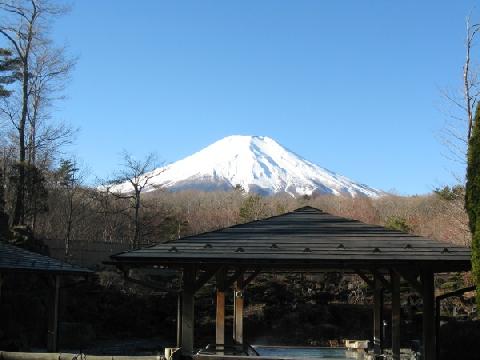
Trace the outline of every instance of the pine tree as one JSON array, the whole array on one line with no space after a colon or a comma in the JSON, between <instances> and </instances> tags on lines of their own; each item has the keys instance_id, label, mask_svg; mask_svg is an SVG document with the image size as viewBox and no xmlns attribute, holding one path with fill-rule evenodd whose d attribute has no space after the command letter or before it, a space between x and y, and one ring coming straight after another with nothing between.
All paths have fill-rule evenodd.
<instances>
[{"instance_id":1,"label":"pine tree","mask_svg":"<svg viewBox=\"0 0 480 360\"><path fill-rule=\"evenodd\" d=\"M75 203L74 199L79 186L80 186L79 169L74 160L63 159L60 161L60 165L56 175L59 187L63 189L65 200L65 222L66 222L64 239L65 253L64 251L65 258L70 257L70 246L72 238L75 212Z\"/></svg>"},{"instance_id":2,"label":"pine tree","mask_svg":"<svg viewBox=\"0 0 480 360\"><path fill-rule=\"evenodd\" d=\"M469 219L469 224L472 235L472 270L475 283L477 287L477 308L480 313L480 102L476 109L472 134L469 140L468 149L467 178L465 204Z\"/></svg>"},{"instance_id":3,"label":"pine tree","mask_svg":"<svg viewBox=\"0 0 480 360\"><path fill-rule=\"evenodd\" d=\"M255 194L253 195L249 195L244 201L240 209L239 215L244 222L256 221L266 216L266 204L260 195Z\"/></svg>"},{"instance_id":4,"label":"pine tree","mask_svg":"<svg viewBox=\"0 0 480 360\"><path fill-rule=\"evenodd\" d=\"M6 212L5 211L5 182L4 175L3 164L0 164L0 219L0 240L5 237L8 233L8 228L9 218Z\"/></svg>"},{"instance_id":5,"label":"pine tree","mask_svg":"<svg viewBox=\"0 0 480 360\"><path fill-rule=\"evenodd\" d=\"M19 69L20 64L18 59L12 57L12 53L9 49L0 48L0 98L11 96L11 91L5 86L12 84L20 78L20 74Z\"/></svg>"},{"instance_id":6,"label":"pine tree","mask_svg":"<svg viewBox=\"0 0 480 360\"><path fill-rule=\"evenodd\" d=\"M19 78L19 71L18 73L19 64L18 60L12 57L12 53L6 49L0 48L0 98L5 98L11 95L11 91L6 87L12 84ZM5 164L0 163L0 238L6 237L8 233L8 228L9 218L5 210Z\"/></svg>"}]
</instances>

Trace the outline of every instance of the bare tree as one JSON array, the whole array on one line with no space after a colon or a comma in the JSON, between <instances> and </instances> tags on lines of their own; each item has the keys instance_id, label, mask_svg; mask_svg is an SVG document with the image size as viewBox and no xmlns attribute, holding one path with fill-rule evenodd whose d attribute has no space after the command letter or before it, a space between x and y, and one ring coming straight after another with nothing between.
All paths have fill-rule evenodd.
<instances>
[{"instance_id":1,"label":"bare tree","mask_svg":"<svg viewBox=\"0 0 480 360\"><path fill-rule=\"evenodd\" d=\"M55 100L64 99L63 92L68 81L71 71L75 65L76 59L69 59L65 57L65 48L41 48L35 57L34 67L31 72L30 81L30 103L28 109L28 128L29 132L28 137L28 164L37 165L37 160L39 153L43 155L41 165L45 165L46 159L52 158L53 154L57 152L60 147L71 142L75 131L74 129L62 122L53 123L49 110Z\"/></svg>"},{"instance_id":2,"label":"bare tree","mask_svg":"<svg viewBox=\"0 0 480 360\"><path fill-rule=\"evenodd\" d=\"M464 101L468 119L467 134L467 140L469 140L472 132L474 112L478 98L479 93L478 86L478 73L471 70L471 51L475 41L475 37L480 28L480 24L471 24L471 20L469 16L466 21L466 30L467 34L465 48L466 46L466 57L463 69L464 91Z\"/></svg>"},{"instance_id":3,"label":"bare tree","mask_svg":"<svg viewBox=\"0 0 480 360\"><path fill-rule=\"evenodd\" d=\"M38 127L39 111L48 104L48 99L53 99L46 94L52 93L54 87L52 84L66 76L74 62L68 62L62 61L63 50L54 50L48 37L49 25L54 18L64 13L66 8L53 3L47 0L0 0L0 33L9 45L9 49L19 62L20 81L15 95L10 97L9 101L2 106L2 112L13 124L18 136L18 152L19 170L13 215L13 225L23 224L25 220L25 195L27 154L30 137L30 144L34 155L30 154L30 160L34 160ZM28 135L29 124L31 132L30 136Z\"/></svg>"},{"instance_id":4,"label":"bare tree","mask_svg":"<svg viewBox=\"0 0 480 360\"><path fill-rule=\"evenodd\" d=\"M133 238L131 244L133 248L138 247L141 236L141 230L140 211L142 204L142 193L150 184L150 180L160 173L153 170L156 168L156 156L152 153L148 154L145 158L140 160L136 159L125 150L122 154L122 170L115 174L112 183L117 184L111 190L115 197L130 200L131 206L133 210Z\"/></svg>"},{"instance_id":5,"label":"bare tree","mask_svg":"<svg viewBox=\"0 0 480 360\"><path fill-rule=\"evenodd\" d=\"M111 222L112 215L118 213L114 207L112 203L113 202L111 193L111 189L114 185L109 181L97 179L97 184L100 184L99 188L103 191L93 191L89 192L90 197L96 205L95 208L95 212L101 217L102 221L102 240L105 242L113 242L112 234L114 233L114 228L112 220Z\"/></svg>"},{"instance_id":6,"label":"bare tree","mask_svg":"<svg viewBox=\"0 0 480 360\"><path fill-rule=\"evenodd\" d=\"M468 16L466 20L465 59L462 71L462 91L451 91L443 90L442 93L450 106L447 112L448 120L443 130L442 140L448 149L450 159L466 165L466 154L469 138L470 140L474 119L474 112L480 96L480 82L475 62L471 55L476 42L476 37L480 29L480 24L472 23L471 16Z\"/></svg>"}]
</instances>

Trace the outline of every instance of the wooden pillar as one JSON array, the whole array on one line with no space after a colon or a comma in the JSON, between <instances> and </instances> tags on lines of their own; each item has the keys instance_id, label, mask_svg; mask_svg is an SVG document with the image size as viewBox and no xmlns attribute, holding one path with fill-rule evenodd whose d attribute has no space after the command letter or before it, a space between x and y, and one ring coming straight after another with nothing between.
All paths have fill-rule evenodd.
<instances>
[{"instance_id":1,"label":"wooden pillar","mask_svg":"<svg viewBox=\"0 0 480 360\"><path fill-rule=\"evenodd\" d=\"M383 327L382 318L382 286L381 281L378 275L374 273L374 307L373 316L374 322L373 327L374 355L381 355L382 351L382 340L381 342L382 334L382 325Z\"/></svg>"},{"instance_id":2,"label":"wooden pillar","mask_svg":"<svg viewBox=\"0 0 480 360\"><path fill-rule=\"evenodd\" d=\"M216 275L216 345L225 345L225 274L225 269L220 269Z\"/></svg>"},{"instance_id":3,"label":"wooden pillar","mask_svg":"<svg viewBox=\"0 0 480 360\"><path fill-rule=\"evenodd\" d=\"M194 267L190 265L183 268L183 289L182 298L181 321L181 354L187 356L191 356L193 352L194 346L194 289L196 276Z\"/></svg>"},{"instance_id":4,"label":"wooden pillar","mask_svg":"<svg viewBox=\"0 0 480 360\"><path fill-rule=\"evenodd\" d=\"M421 275L423 290L423 325L422 323L423 331L423 347L424 351L423 358L425 360L435 360L435 351L436 347L435 342L435 318L434 305L435 301L434 296L434 276L432 271L424 270Z\"/></svg>"},{"instance_id":5,"label":"wooden pillar","mask_svg":"<svg viewBox=\"0 0 480 360\"><path fill-rule=\"evenodd\" d=\"M49 311L47 343L47 350L50 352L57 352L58 346L58 325L59 319L58 315L59 311L59 305L60 285L61 279L60 275L55 275L54 277L52 293L50 296L49 307L48 311Z\"/></svg>"},{"instance_id":6,"label":"wooden pillar","mask_svg":"<svg viewBox=\"0 0 480 360\"><path fill-rule=\"evenodd\" d=\"M177 338L177 348L181 348L182 338L182 295L180 292L177 296L177 332L176 336Z\"/></svg>"},{"instance_id":7,"label":"wooden pillar","mask_svg":"<svg viewBox=\"0 0 480 360\"><path fill-rule=\"evenodd\" d=\"M400 332L401 324L400 299L400 276L396 272L392 271L391 274L392 300L392 317L391 321L392 327L392 340L391 338L392 346L392 354L393 360L400 360L400 340L401 336Z\"/></svg>"},{"instance_id":8,"label":"wooden pillar","mask_svg":"<svg viewBox=\"0 0 480 360\"><path fill-rule=\"evenodd\" d=\"M385 289L382 284L382 288L380 294L380 314L381 332L380 345L381 353L383 354L385 342L385 332L386 328L384 320L385 319L384 312L384 293Z\"/></svg>"},{"instance_id":9,"label":"wooden pillar","mask_svg":"<svg viewBox=\"0 0 480 360\"><path fill-rule=\"evenodd\" d=\"M435 341L436 339L435 347L435 351L436 359L438 360L440 355L440 331L441 311L441 298L437 297L435 297Z\"/></svg>"},{"instance_id":10,"label":"wooden pillar","mask_svg":"<svg viewBox=\"0 0 480 360\"><path fill-rule=\"evenodd\" d=\"M243 296L244 278L242 273L235 283L234 294L234 317L233 336L234 342L238 344L243 344L243 313L244 301Z\"/></svg>"},{"instance_id":11,"label":"wooden pillar","mask_svg":"<svg viewBox=\"0 0 480 360\"><path fill-rule=\"evenodd\" d=\"M1 272L0 274L0 302L1 304L2 289L3 283L5 279L4 275Z\"/></svg>"}]
</instances>

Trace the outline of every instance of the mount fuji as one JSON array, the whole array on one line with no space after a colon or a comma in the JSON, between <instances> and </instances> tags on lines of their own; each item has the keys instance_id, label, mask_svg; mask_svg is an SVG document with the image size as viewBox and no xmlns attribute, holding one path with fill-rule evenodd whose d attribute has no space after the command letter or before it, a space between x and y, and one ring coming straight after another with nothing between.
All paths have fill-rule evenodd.
<instances>
[{"instance_id":1,"label":"mount fuji","mask_svg":"<svg viewBox=\"0 0 480 360\"><path fill-rule=\"evenodd\" d=\"M308 161L288 150L271 138L263 136L244 136L236 135L226 137L183 159L163 167L155 169L147 175L150 179L145 190L150 191L161 188L171 191L178 191L191 189L204 191L225 190L233 189L236 185L240 185L245 191L268 195L280 193L287 193L293 196L319 194L378 197L385 193L365 185L357 183L347 178ZM126 193L131 191L131 186L127 182L114 186L113 191Z\"/></svg>"}]
</instances>

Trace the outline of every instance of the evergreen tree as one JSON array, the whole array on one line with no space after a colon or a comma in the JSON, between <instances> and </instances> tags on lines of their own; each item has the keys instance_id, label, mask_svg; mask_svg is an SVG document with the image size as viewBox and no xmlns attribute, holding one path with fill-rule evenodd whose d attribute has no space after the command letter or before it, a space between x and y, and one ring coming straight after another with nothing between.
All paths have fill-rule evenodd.
<instances>
[{"instance_id":1,"label":"evergreen tree","mask_svg":"<svg viewBox=\"0 0 480 360\"><path fill-rule=\"evenodd\" d=\"M73 230L75 213L75 201L74 201L77 191L80 186L79 169L75 161L67 159L61 159L59 168L56 173L57 181L57 185L64 191L65 202L64 206L65 210L65 229L64 242L65 250L64 254L66 258L70 256L70 245L71 243Z\"/></svg>"},{"instance_id":2,"label":"evergreen tree","mask_svg":"<svg viewBox=\"0 0 480 360\"><path fill-rule=\"evenodd\" d=\"M37 214L46 212L48 209L48 191L45 177L42 170L32 165L22 164L18 162L11 166L9 174L9 182L13 188L18 187L21 169L24 171L25 179L23 192L25 197L24 202L24 208L26 221L24 225L29 225L33 232L35 229Z\"/></svg>"},{"instance_id":3,"label":"evergreen tree","mask_svg":"<svg viewBox=\"0 0 480 360\"><path fill-rule=\"evenodd\" d=\"M394 230L410 233L412 232L412 228L409 225L406 219L399 217L398 217L393 216L388 218L386 222L385 227L389 229Z\"/></svg>"},{"instance_id":4,"label":"evergreen tree","mask_svg":"<svg viewBox=\"0 0 480 360\"><path fill-rule=\"evenodd\" d=\"M464 197L464 186L462 185L457 185L451 186L451 187L447 185L442 188L436 188L433 192L439 197L444 200L449 201L455 200Z\"/></svg>"},{"instance_id":5,"label":"evergreen tree","mask_svg":"<svg viewBox=\"0 0 480 360\"><path fill-rule=\"evenodd\" d=\"M70 188L74 187L75 183L78 181L77 176L79 169L76 165L74 161L67 159L61 159L59 167L56 172L57 182L58 185L65 188Z\"/></svg>"},{"instance_id":6,"label":"evergreen tree","mask_svg":"<svg viewBox=\"0 0 480 360\"><path fill-rule=\"evenodd\" d=\"M472 269L475 283L477 287L477 307L480 312L480 102L476 109L472 134L469 140L468 149L467 180L466 187L465 204L469 219L469 224L472 235Z\"/></svg>"},{"instance_id":7,"label":"evergreen tree","mask_svg":"<svg viewBox=\"0 0 480 360\"><path fill-rule=\"evenodd\" d=\"M11 51L0 47L0 98L11 96L11 91L5 86L12 84L20 78L20 74L19 69L20 63L17 59L12 57Z\"/></svg>"},{"instance_id":8,"label":"evergreen tree","mask_svg":"<svg viewBox=\"0 0 480 360\"><path fill-rule=\"evenodd\" d=\"M12 53L6 49L0 48L0 98L4 98L10 96L12 92L6 87L19 79L19 64L18 60L12 57ZM0 238L5 238L8 234L8 228L9 218L5 210L5 164L0 163Z\"/></svg>"},{"instance_id":9,"label":"evergreen tree","mask_svg":"<svg viewBox=\"0 0 480 360\"><path fill-rule=\"evenodd\" d=\"M253 195L249 195L244 201L240 209L239 214L243 222L247 222L259 220L267 215L266 208L266 203L260 195L255 194Z\"/></svg>"},{"instance_id":10,"label":"evergreen tree","mask_svg":"<svg viewBox=\"0 0 480 360\"><path fill-rule=\"evenodd\" d=\"M8 232L9 218L6 212L5 211L5 182L3 170L3 166L0 166L0 239L4 238L7 236Z\"/></svg>"}]
</instances>

